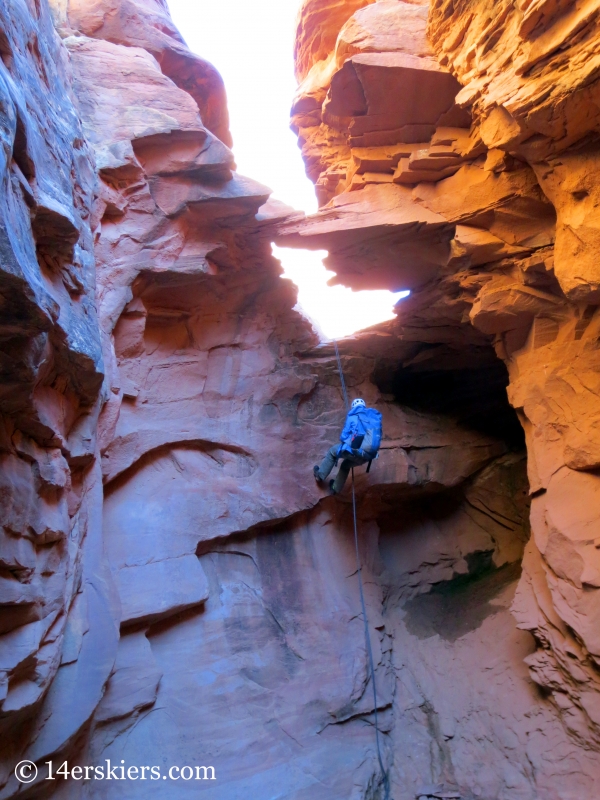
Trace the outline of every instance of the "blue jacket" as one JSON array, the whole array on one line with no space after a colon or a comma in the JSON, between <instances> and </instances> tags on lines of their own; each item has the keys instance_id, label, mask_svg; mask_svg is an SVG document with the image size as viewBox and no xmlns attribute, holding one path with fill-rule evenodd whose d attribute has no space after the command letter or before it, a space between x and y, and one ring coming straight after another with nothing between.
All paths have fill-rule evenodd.
<instances>
[{"instance_id":1,"label":"blue jacket","mask_svg":"<svg viewBox=\"0 0 600 800\"><path fill-rule=\"evenodd\" d=\"M350 410L347 415L343 430L340 435L340 439L341 443L340 447L346 443L349 443L352 437L357 430L358 425L358 421L355 416L364 408L358 405L356 408Z\"/></svg>"}]
</instances>

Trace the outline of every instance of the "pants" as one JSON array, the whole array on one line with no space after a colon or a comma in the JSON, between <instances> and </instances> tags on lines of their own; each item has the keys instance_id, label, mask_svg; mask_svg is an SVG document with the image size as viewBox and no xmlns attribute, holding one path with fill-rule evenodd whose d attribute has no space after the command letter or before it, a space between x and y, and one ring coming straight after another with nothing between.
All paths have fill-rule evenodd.
<instances>
[{"instance_id":1,"label":"pants","mask_svg":"<svg viewBox=\"0 0 600 800\"><path fill-rule=\"evenodd\" d=\"M350 459L344 459L341 464L333 485L333 491L337 493L341 492L349 475L350 469L355 466L365 463L361 460L354 461ZM319 474L323 482L328 477L334 467L340 445L336 444L329 449L319 468Z\"/></svg>"}]
</instances>

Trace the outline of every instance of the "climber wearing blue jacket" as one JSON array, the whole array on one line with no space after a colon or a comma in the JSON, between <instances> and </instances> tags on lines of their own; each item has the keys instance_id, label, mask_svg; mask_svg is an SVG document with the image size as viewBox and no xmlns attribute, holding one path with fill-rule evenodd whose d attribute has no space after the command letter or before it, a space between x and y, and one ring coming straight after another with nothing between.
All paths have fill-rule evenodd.
<instances>
[{"instance_id":1,"label":"climber wearing blue jacket","mask_svg":"<svg viewBox=\"0 0 600 800\"><path fill-rule=\"evenodd\" d=\"M347 415L344 427L340 436L340 444L333 445L329 450L320 465L314 465L313 470L315 479L319 485L326 480L339 458L343 459L336 478L329 482L330 491L335 495L342 491L351 468L370 462L377 457L382 435L381 415L377 410L367 408L364 399L357 398L352 403L351 408Z\"/></svg>"}]
</instances>

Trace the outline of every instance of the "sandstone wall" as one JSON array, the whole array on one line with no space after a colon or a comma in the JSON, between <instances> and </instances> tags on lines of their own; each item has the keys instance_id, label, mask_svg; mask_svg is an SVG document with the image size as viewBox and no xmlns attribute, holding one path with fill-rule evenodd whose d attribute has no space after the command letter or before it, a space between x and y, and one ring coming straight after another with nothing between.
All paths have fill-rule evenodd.
<instances>
[{"instance_id":1,"label":"sandstone wall","mask_svg":"<svg viewBox=\"0 0 600 800\"><path fill-rule=\"evenodd\" d=\"M596 4L540 2L411 2L380 0L330 21L339 34L328 33L329 53L313 48L312 62L300 59L302 81L291 114L310 178L314 179L322 208L316 215L281 228L281 242L329 250L328 262L340 281L357 288L412 289L411 298L399 307L398 320L388 331L404 344L405 386L417 370L448 369L449 359L465 363L481 344L472 327L491 343L510 371L509 398L526 432L532 531L512 612L520 629L532 632L537 649L526 657L531 677L552 704L570 738L581 750L598 748L598 660L596 634L599 606L597 573L598 461L595 453L598 412L597 212L595 171L599 162L596 65L598 32ZM539 787L539 797L593 796L593 790ZM299 42L307 40L306 28L320 3L306 0L300 13ZM490 788L482 796L505 796Z\"/></svg>"},{"instance_id":2,"label":"sandstone wall","mask_svg":"<svg viewBox=\"0 0 600 800\"><path fill-rule=\"evenodd\" d=\"M24 752L36 761L71 745L99 702L112 667L118 639L118 607L106 561L103 556L101 523L102 497L96 430L102 395L101 339L95 306L96 282L93 251L95 175L92 154L84 136L72 96L68 59L56 35L46 3L11 2L0 5L0 71L2 150L0 232L1 358L0 485L2 532L0 564L1 603L0 674L2 764L0 781L9 795L17 789L11 771Z\"/></svg>"},{"instance_id":3,"label":"sandstone wall","mask_svg":"<svg viewBox=\"0 0 600 800\"><path fill-rule=\"evenodd\" d=\"M590 800L598 792L595 540L595 290L586 255L578 272L559 266L559 228L576 228L585 248L593 248L593 135L574 151L573 144L593 131L589 94L593 72L580 65L560 95L574 137L562 140L553 127L532 134L527 108L547 102L542 88L500 66L502 48L485 43L490 8L394 1L304 2L298 21L297 70L301 84L292 110L308 168L324 208L309 220L269 199L270 190L235 172L223 83L212 66L188 50L161 0L50 0L21 0L0 6L3 143L0 290L2 299L1 558L0 702L1 750L0 798L183 798L203 792L210 798L383 798L374 743L374 711L358 592L349 492L333 499L313 484L312 466L337 437L344 411L335 355L294 307L297 295L271 254L270 242L327 249L338 280L354 287L412 288L397 319L339 343L348 389L383 411L385 439L371 473L356 472L360 541L385 760L394 800L450 795L468 800ZM216 782L46 780L48 759L78 765L215 766ZM566 29L560 8L522 25L528 9L506 7L493 31L524 52L531 38ZM507 107L500 91L485 100L491 79L516 81L528 104ZM38 781L20 786L11 771L21 757L39 765ZM562 45L552 75L574 56ZM593 36L593 23L583 15L577 36ZM479 45L488 61L470 55Z\"/></svg>"}]
</instances>

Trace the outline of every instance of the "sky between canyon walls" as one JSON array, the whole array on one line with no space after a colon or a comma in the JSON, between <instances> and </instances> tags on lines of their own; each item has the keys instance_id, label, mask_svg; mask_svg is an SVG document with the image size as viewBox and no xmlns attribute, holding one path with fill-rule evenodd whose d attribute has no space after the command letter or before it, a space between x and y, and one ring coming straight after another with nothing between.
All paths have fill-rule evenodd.
<instances>
[{"instance_id":1,"label":"sky between canyon walls","mask_svg":"<svg viewBox=\"0 0 600 800\"><path fill-rule=\"evenodd\" d=\"M191 49L214 64L222 75L226 86L235 154L238 170L272 188L275 197L296 208L312 214L317 208L313 186L306 176L295 136L289 128L289 112L296 85L293 68L293 46L296 16L301 0L168 0L173 19ZM342 286L329 287L326 282L333 274L326 271L322 263L325 253L274 248L275 255L283 262L285 274L299 286L299 304L326 337L341 337L394 316L392 309L399 296L386 291L354 292Z\"/></svg>"}]
</instances>

